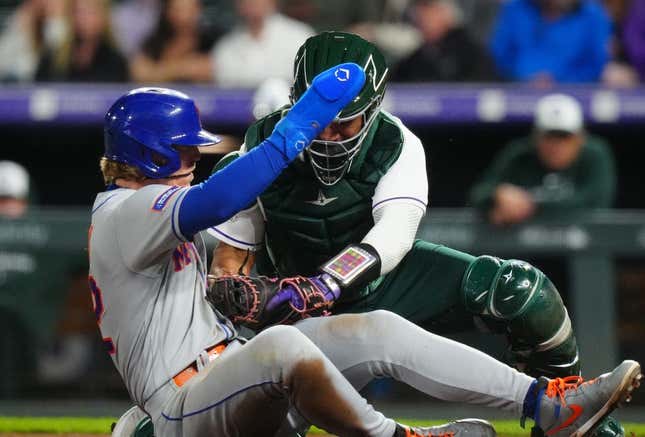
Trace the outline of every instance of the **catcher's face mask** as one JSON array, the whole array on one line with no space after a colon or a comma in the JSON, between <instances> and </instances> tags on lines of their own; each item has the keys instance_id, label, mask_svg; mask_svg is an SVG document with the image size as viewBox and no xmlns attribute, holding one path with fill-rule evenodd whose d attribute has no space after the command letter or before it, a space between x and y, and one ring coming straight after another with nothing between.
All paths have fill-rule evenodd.
<instances>
[{"instance_id":1,"label":"catcher's face mask","mask_svg":"<svg viewBox=\"0 0 645 437\"><path fill-rule=\"evenodd\" d=\"M350 137L340 139L320 138L314 141L306 151L315 175L320 183L329 186L338 182L350 168L353 159L360 149L379 111L387 83L388 69L383 55L377 47L355 34L333 31L335 32L324 32L309 38L300 48L294 61L294 81L291 94L291 100L294 104L311 85L311 81L317 74L343 62L353 62L363 67L366 75L366 82L359 95L340 112L335 122L342 123L359 118L363 121L361 129Z\"/></svg>"},{"instance_id":2,"label":"catcher's face mask","mask_svg":"<svg viewBox=\"0 0 645 437\"><path fill-rule=\"evenodd\" d=\"M323 185L330 186L338 182L350 168L352 160L358 152L377 114L380 105L376 104L357 115L346 118L339 118L334 122L335 126L331 126L331 135L326 135L328 127L318 139L314 140L307 151L315 176Z\"/></svg>"}]
</instances>

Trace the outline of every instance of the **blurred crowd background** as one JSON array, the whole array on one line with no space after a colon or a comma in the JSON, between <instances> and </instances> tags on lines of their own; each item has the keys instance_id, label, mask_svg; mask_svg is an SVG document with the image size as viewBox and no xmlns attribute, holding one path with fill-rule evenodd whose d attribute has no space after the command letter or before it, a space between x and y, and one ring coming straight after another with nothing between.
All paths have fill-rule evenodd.
<instances>
[{"instance_id":1,"label":"blurred crowd background","mask_svg":"<svg viewBox=\"0 0 645 437\"><path fill-rule=\"evenodd\" d=\"M251 92L246 116L217 118L230 108L217 105L207 127L226 136L227 141L203 157L197 180L205 178L222 154L239 146L246 127L256 118L289 102L295 52L307 37L324 30L344 30L360 34L380 47L389 62L391 89L414 90L417 102L433 101L434 93L448 89L457 95L478 96L487 90L529 90L535 98L526 102L524 120L493 122L452 119L447 123L403 119L425 143L431 187L429 212L445 210L446 224L463 212L471 213L477 225L498 235L559 216L567 227L597 223L634 226L640 238L625 237L631 246L621 253L618 241L603 241L604 235L594 235L610 268L600 277L609 285L611 306L595 309L615 326L598 326L595 332L610 332L618 355L645 359L642 336L645 331L645 212L642 141L645 136L645 103L638 122L622 123L589 119L589 101L581 102L575 95L607 90L623 97L645 92L645 0L23 0L0 0L0 321L0 400L43 398L127 398L121 382L100 342L86 281L87 263L84 238L94 194L103 188L97 165L102 149L101 120L18 120L11 117L14 94L56 89L64 101L66 84L81 93L75 104L83 106L83 93L156 84L199 91L198 102L209 102L211 93L241 90ZM536 251L530 245L496 254L532 260L555 280L567 301L580 278L571 275L571 252L581 248L579 234L538 233L528 233L534 240L555 239L552 250ZM386 384L373 388L375 396L387 396L397 391ZM463 242L458 228L455 235L431 234L441 240ZM469 243L468 250L481 254L486 248Z\"/></svg>"},{"instance_id":2,"label":"blurred crowd background","mask_svg":"<svg viewBox=\"0 0 645 437\"><path fill-rule=\"evenodd\" d=\"M391 80L397 82L523 81L545 86L556 83L592 82L621 87L635 86L645 77L645 3L641 0L525 0L519 1L479 0L237 0L3 0L0 4L0 79L6 82L61 81L86 82L179 82L210 83L223 87L255 87L268 77L291 80L291 60L302 40L315 32L330 29L352 31L376 43L386 53L392 69Z\"/></svg>"}]
</instances>

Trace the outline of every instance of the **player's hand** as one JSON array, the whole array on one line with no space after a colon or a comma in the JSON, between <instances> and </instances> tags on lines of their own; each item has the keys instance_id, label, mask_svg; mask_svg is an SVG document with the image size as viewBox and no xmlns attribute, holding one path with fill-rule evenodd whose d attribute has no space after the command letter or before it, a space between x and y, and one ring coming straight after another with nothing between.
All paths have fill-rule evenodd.
<instances>
[{"instance_id":1,"label":"player's hand","mask_svg":"<svg viewBox=\"0 0 645 437\"><path fill-rule=\"evenodd\" d=\"M491 219L492 223L498 225L513 224L525 221L535 213L536 209L536 205L530 193L520 187L510 184L502 184L495 190L495 205L491 213Z\"/></svg>"},{"instance_id":2,"label":"player's hand","mask_svg":"<svg viewBox=\"0 0 645 437\"><path fill-rule=\"evenodd\" d=\"M331 303L338 299L340 295L340 288L330 276L326 274L322 274L316 276L304 278L300 277L291 278L287 278L281 281L282 286L279 292L268 301L267 306L267 310L271 311L287 303L297 311L303 311L306 307L305 299L313 292L318 294L322 297L323 301ZM302 287L307 287L311 289L303 293Z\"/></svg>"}]
</instances>

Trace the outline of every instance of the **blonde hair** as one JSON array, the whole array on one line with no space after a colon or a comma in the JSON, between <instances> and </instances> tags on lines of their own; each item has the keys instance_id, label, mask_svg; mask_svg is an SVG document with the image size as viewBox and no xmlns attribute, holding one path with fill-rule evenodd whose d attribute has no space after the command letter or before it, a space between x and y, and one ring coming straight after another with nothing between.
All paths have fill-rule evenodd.
<instances>
[{"instance_id":1,"label":"blonde hair","mask_svg":"<svg viewBox=\"0 0 645 437\"><path fill-rule=\"evenodd\" d=\"M137 182L141 182L146 179L145 175L137 168L133 166L119 162L111 160L105 157L101 157L99 165L106 185L115 183L116 179L120 179L129 180Z\"/></svg>"},{"instance_id":2,"label":"blonde hair","mask_svg":"<svg viewBox=\"0 0 645 437\"><path fill-rule=\"evenodd\" d=\"M65 39L54 52L53 61L53 72L59 75L67 75L71 67L74 42L74 27L72 15L72 9L74 6L74 2L79 0L65 0L65 14L68 25ZM103 13L105 22L105 29L101 39L107 43L111 47L116 47L111 24L111 0L99 0L100 6Z\"/></svg>"}]
</instances>

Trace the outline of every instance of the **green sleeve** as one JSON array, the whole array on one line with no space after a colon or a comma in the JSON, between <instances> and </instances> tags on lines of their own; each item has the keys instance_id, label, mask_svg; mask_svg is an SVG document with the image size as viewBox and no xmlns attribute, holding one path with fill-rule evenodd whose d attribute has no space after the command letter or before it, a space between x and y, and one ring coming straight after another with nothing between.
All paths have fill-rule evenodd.
<instances>
[{"instance_id":1,"label":"green sleeve","mask_svg":"<svg viewBox=\"0 0 645 437\"><path fill-rule=\"evenodd\" d=\"M579 164L579 172L572 195L561 199L550 199L540 202L541 207L555 210L581 208L608 208L612 206L615 199L616 189L616 171L614 157L609 146L605 140L598 137L589 136L582 152Z\"/></svg>"},{"instance_id":2,"label":"green sleeve","mask_svg":"<svg viewBox=\"0 0 645 437\"><path fill-rule=\"evenodd\" d=\"M224 168L229 164L240 156L240 151L234 151L229 153L220 159L215 165L211 173L214 173Z\"/></svg>"},{"instance_id":3,"label":"green sleeve","mask_svg":"<svg viewBox=\"0 0 645 437\"><path fill-rule=\"evenodd\" d=\"M509 180L517 161L530 146L528 138L522 138L513 141L506 146L494 159L491 165L485 170L482 178L474 185L470 191L469 200L470 204L476 208L485 211L492 207L494 193L498 185Z\"/></svg>"}]
</instances>

